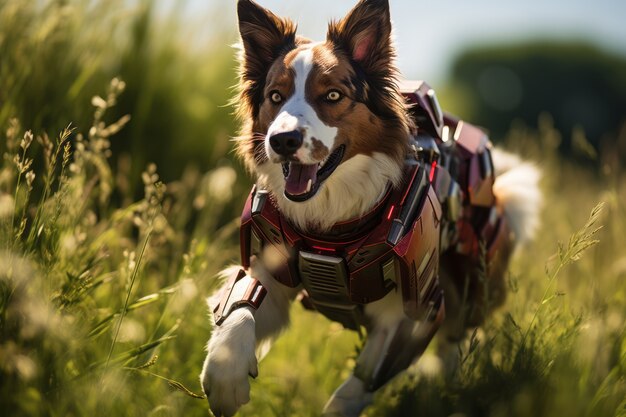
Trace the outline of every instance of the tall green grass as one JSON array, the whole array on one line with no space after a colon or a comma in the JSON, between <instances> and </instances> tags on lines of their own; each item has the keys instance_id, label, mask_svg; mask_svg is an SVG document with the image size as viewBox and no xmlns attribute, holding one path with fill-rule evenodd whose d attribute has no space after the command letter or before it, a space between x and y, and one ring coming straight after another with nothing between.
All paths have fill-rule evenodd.
<instances>
[{"instance_id":1,"label":"tall green grass","mask_svg":"<svg viewBox=\"0 0 626 417\"><path fill-rule=\"evenodd\" d=\"M0 0L0 263L0 414L14 416L202 416L208 413L197 379L211 331L204 299L217 288L216 272L238 258L238 214L250 183L226 156L235 129L226 104L234 78L231 52L214 46L190 50L184 43L180 24L156 14L156 2L114 0L109 2L44 0L35 2ZM624 332L626 296L626 181L612 149L591 151L582 134L576 139L585 154L600 161L598 169L577 167L555 154L561 136L544 116L537 132L517 125L504 143L537 161L544 171L545 205L542 230L533 244L519 252L509 272L509 300L487 325L461 345L459 372L447 381L438 371L441 365L430 350L412 373L399 378L379 395L367 415L494 416L626 416L626 338ZM260 377L252 383L252 401L239 412L243 416L317 416L328 396L352 370L358 337L295 305L291 326L260 365ZM614 143L626 147L626 132ZM592 211L600 200L606 203L601 211Z\"/></svg>"},{"instance_id":2,"label":"tall green grass","mask_svg":"<svg viewBox=\"0 0 626 417\"><path fill-rule=\"evenodd\" d=\"M553 127L549 116L542 115L537 132L518 126L505 138L508 146L537 160L543 171L543 188L546 199L542 217L542 226L534 242L518 253L509 272L509 296L506 304L487 325L460 346L461 357L459 371L451 381L424 371L416 376L403 378L386 391L386 396L368 415L407 415L504 416L557 415L580 416L623 416L626 412L626 337L624 324L626 299L624 237L626 230L626 190L622 168L610 155L594 155L604 163L597 171L576 166L555 154L562 137ZM439 365L434 359L422 365L427 370ZM615 140L621 147L626 141L626 134Z\"/></svg>"},{"instance_id":3,"label":"tall green grass","mask_svg":"<svg viewBox=\"0 0 626 417\"><path fill-rule=\"evenodd\" d=\"M215 273L238 256L236 213L225 213L232 221L216 221L236 196L231 191L237 175L232 168L220 167L203 175L190 170L181 180L162 184L154 164L149 164L141 175L145 196L135 201L125 184L129 179L110 168L110 144L130 120L125 116L111 123L104 122L126 85L114 78L106 95L92 98L93 122L84 134L70 125L53 138L24 131L15 119L8 124L0 181L0 378L0 408L15 416L68 415L205 415L207 411L197 381L210 329L204 298L216 289ZM367 415L408 415L527 416L532 415L623 416L626 366L624 259L624 183L618 180L619 173L601 174L601 180L557 158L552 147L554 131L546 121L540 132L513 131L510 142L542 157L546 203L544 225L535 243L519 253L509 273L509 302L486 326L460 345L459 372L447 381L439 371L442 363L429 351L413 372L397 379L379 395ZM358 337L295 305L292 326L260 366L261 377L253 382L252 403L240 411L242 416L317 416L325 400L352 368ZM111 194L120 193L122 203L112 203ZM594 207L600 199L607 204Z\"/></svg>"},{"instance_id":4,"label":"tall green grass","mask_svg":"<svg viewBox=\"0 0 626 417\"><path fill-rule=\"evenodd\" d=\"M126 116L111 124L102 121L126 85L115 78L106 96L92 99L95 108L93 124L86 134L77 133L70 147L73 128L66 128L54 139L22 131L14 119L6 133L6 151L0 174L1 230L0 306L1 408L15 415L144 415L152 410L170 407L178 414L177 395L170 396L166 381L176 384L160 372L180 378L195 389L203 344L209 333L203 297L215 288L214 276L225 259L233 258L236 252L232 237L237 232L236 223L219 224L215 221L230 199L228 195L237 175L233 169L222 167L203 175L190 170L181 180L165 185L160 181L154 164L148 165L141 177L144 185L144 198L115 207L109 198L114 191L121 192L124 201L132 201L132 195L124 194L109 163L110 139L129 120ZM135 387L150 388L155 398L170 398L164 402L142 401ZM43 154L42 171L34 171L32 154ZM168 341L169 349L161 353L161 345ZM32 193L38 181L40 192Z\"/></svg>"},{"instance_id":5,"label":"tall green grass","mask_svg":"<svg viewBox=\"0 0 626 417\"><path fill-rule=\"evenodd\" d=\"M472 334L459 347L458 372L451 378L445 375L443 365L436 355L434 345L409 373L398 378L377 395L375 404L364 412L369 416L624 416L626 411L626 329L624 322L626 311L626 257L624 249L626 226L626 185L620 165L605 163L599 171L582 168L562 159L556 152L561 136L553 127L549 116L542 115L537 132L518 125L505 140L508 147L536 161L543 171L542 187L545 197L541 228L534 242L518 252L507 276L509 293L507 302L484 327ZM270 415L316 415L327 396L347 375L354 363L351 357L358 342L355 336L339 341L334 324L313 336L310 314L298 311L293 328L276 345L261 369L262 377L253 383L252 404L240 413L245 416ZM596 155L602 161L612 161L611 155ZM314 339L312 348L301 340ZM618 139L618 143L626 143L626 134ZM329 359L328 350L336 354ZM297 392L289 391L295 384Z\"/></svg>"},{"instance_id":6,"label":"tall green grass","mask_svg":"<svg viewBox=\"0 0 626 417\"><path fill-rule=\"evenodd\" d=\"M0 0L0 126L4 126L12 118L18 118L24 125L36 132L46 131L52 136L70 123L85 127L90 123L91 111L85 104L112 78L119 77L126 81L127 88L117 107L111 110L110 117L114 119L132 113L133 120L112 145L115 158L111 161L113 165L129 164L133 179L130 185L140 191L140 182L134 181L149 162L157 162L164 178L169 181L178 178L189 163L204 167L218 163L229 148L229 137L235 133L231 110L227 105L236 80L232 50L228 45L235 40L235 31L223 33L219 42L202 34L205 26L212 26L217 36L222 32L215 20L223 5L204 16L183 16L184 2L180 0L110 0L104 1L82 0L46 0L30 1Z\"/></svg>"}]
</instances>

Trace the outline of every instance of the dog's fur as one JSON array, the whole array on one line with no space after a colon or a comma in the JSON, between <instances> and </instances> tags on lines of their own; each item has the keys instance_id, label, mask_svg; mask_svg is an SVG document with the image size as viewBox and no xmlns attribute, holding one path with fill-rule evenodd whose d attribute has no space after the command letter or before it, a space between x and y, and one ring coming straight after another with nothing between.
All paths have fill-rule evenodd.
<instances>
[{"instance_id":1,"label":"dog's fur","mask_svg":"<svg viewBox=\"0 0 626 417\"><path fill-rule=\"evenodd\" d=\"M284 217L301 230L322 233L338 222L356 217L368 211L377 203L388 186L395 187L400 185L409 136L415 129L397 87L388 0L361 0L344 19L330 24L326 41L315 43L296 35L296 27L290 20L280 18L249 0L238 0L239 27L242 41L239 95L235 102L243 125L237 143L238 152L261 186L270 191ZM257 376L256 346L262 341L275 336L288 324L289 306L300 290L281 285L267 272L262 259L252 258L248 274L259 280L267 290L267 297L256 312L247 307L234 310L222 325L214 328L201 377L202 384L215 415L231 415L249 400L249 375ZM493 188L499 206L505 213L519 242L530 238L536 226L540 196L537 186L539 174L535 167L501 151L493 151L497 177ZM280 164L323 164L330 154L342 145L346 147L343 160L312 197L298 203L285 197L286 179ZM447 318L440 332L445 340L461 338L467 326L480 325L485 314L470 318L462 306L462 290L457 283L471 272L445 267L455 259L441 258L441 279L446 298ZM400 292L392 292L383 299L365 306L365 313L374 325L367 336L372 345L385 342L389 332L405 320ZM325 408L325 414L357 415L373 398L360 379L352 375L335 393ZM268 139L279 132L297 130L303 134L303 145L287 159L273 150ZM506 262L489 272L490 291L499 294L489 307L495 306L504 300L503 278ZM365 360L376 365L380 352L366 345L362 355L369 355Z\"/></svg>"}]
</instances>

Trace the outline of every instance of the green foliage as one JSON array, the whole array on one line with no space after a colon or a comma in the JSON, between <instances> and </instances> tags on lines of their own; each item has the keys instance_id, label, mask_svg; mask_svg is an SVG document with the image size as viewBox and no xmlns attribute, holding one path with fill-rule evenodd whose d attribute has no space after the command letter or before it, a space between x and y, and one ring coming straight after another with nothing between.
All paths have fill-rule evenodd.
<instances>
[{"instance_id":1,"label":"green foliage","mask_svg":"<svg viewBox=\"0 0 626 417\"><path fill-rule=\"evenodd\" d=\"M56 140L22 131L16 121L11 121L6 136L6 152L0 175L0 216L2 252L0 256L0 343L1 371L0 406L17 416L44 415L205 415L206 408L196 380L204 355L202 347L210 333L203 297L216 289L215 273L236 255L237 220L222 225L214 219L227 208L236 173L224 166L204 175L189 175L178 182L162 183L152 163L143 172L144 197L135 202L121 190L109 162L110 141L129 118L110 123L102 122L126 85L114 78L105 97L93 97L94 121L86 136L78 133L73 151L67 145L72 128L63 129ZM571 166L555 156L556 130L544 119L539 135L521 130L510 133L515 145L541 157L546 173L547 206L541 238L517 258L509 277L511 295L505 308L460 346L458 371L451 380L442 377L440 361L429 350L414 372L399 378L379 395L367 415L422 415L513 416L566 414L583 416L618 415L623 408L626 341L623 326L625 291L622 247L626 190L616 171L606 176L601 187L586 178L584 169ZM292 329L279 340L261 367L261 377L253 382L252 404L242 409L240 415L317 415L327 397L354 366L354 354L359 343L357 336L295 306ZM34 171L33 155L41 155L43 171ZM108 197L117 191L125 203L116 206ZM606 206L584 207L599 199L606 200ZM572 234L572 224L585 225ZM570 210L574 201L582 209Z\"/></svg>"},{"instance_id":2,"label":"green foliage","mask_svg":"<svg viewBox=\"0 0 626 417\"><path fill-rule=\"evenodd\" d=\"M0 1L0 125L2 129L0 177L0 410L12 416L207 416L198 381L210 328L205 299L217 289L216 272L237 258L238 213L249 182L221 158L229 149L227 136L235 132L225 104L233 81L231 52L216 48L190 50L181 40L181 25L157 15L155 3L144 1ZM485 328L472 334L460 347L459 372L447 381L440 373L441 363L429 350L414 373L400 377L381 393L366 415L495 416L624 416L626 412L625 257L626 182L613 149L584 148L604 163L598 172L574 166L555 155L562 136L548 116L541 116L538 131L517 125L504 142L542 164L546 201L540 237L529 247L521 250L510 270L508 303ZM252 382L252 399L239 416L316 416L333 390L351 371L360 342L356 335L294 305L291 329L280 338L260 365L260 377ZM605 201L603 210L592 210L596 201ZM193 163L212 168L207 173L193 167ZM112 79L105 94L100 90Z\"/></svg>"},{"instance_id":3,"label":"green foliage","mask_svg":"<svg viewBox=\"0 0 626 417\"><path fill-rule=\"evenodd\" d=\"M488 128L494 138L499 140L509 129L511 120L518 119L533 127L540 113L546 112L554 115L556 127L565 134L567 140L562 144L564 150L575 150L569 139L576 140L576 131L584 133L595 147L605 141L613 141L626 121L623 110L626 106L626 59L583 42L548 42L541 39L515 44L480 45L465 51L456 58L451 71L451 81L456 92L462 92L461 102L472 104L455 110L463 117Z\"/></svg>"},{"instance_id":4,"label":"green foliage","mask_svg":"<svg viewBox=\"0 0 626 417\"><path fill-rule=\"evenodd\" d=\"M211 293L217 284L213 278L224 261L208 262L212 259L234 259L237 252L233 239L237 229L233 224L220 225L211 220L219 216L229 201L227 193L237 179L233 168L222 167L205 175L190 172L182 180L163 185L153 163L143 172L144 197L136 202L119 188L109 162L110 140L130 119L124 116L110 125L104 122L107 113L116 103L126 84L114 78L105 98L93 97L94 121L87 135L77 133L73 150L67 145L72 129L66 128L54 142L44 135L36 137L29 131L23 133L14 119L6 132L6 151L0 174L0 283L0 345L1 369L0 408L14 411L11 415L142 415L151 410L176 403L181 397L172 394L168 402L132 401L137 395L136 386L150 387L155 399L169 394L164 380L180 390L191 393L181 382L158 374L162 370L184 380L195 389L204 344L209 334L203 295ZM138 366L158 353L165 342L172 348L145 366ZM114 191L122 194L122 200L132 202L116 206L109 198ZM198 201L212 201L202 212L188 207L203 207ZM154 378L140 384L139 374L148 374ZM195 362L182 360L180 355L197 358ZM40 155L43 160L33 164L33 155Z\"/></svg>"},{"instance_id":5,"label":"green foliage","mask_svg":"<svg viewBox=\"0 0 626 417\"><path fill-rule=\"evenodd\" d=\"M624 175L614 171L603 176L602 183L593 182L592 173L566 162L556 155L556 136L560 136L546 117L539 121L539 132L521 129L510 132L507 143L512 147L540 162L544 172L543 186L546 197L542 228L536 241L518 254L509 272L509 295L506 305L486 325L460 345L457 373L449 380L437 371L443 364L429 351L414 374L399 378L379 396L376 404L368 410L367 416L528 416L532 415L605 416L619 415L626 392L623 346L626 341L623 324L625 299L623 242L626 187L615 179ZM577 231L571 232L574 224L583 225ZM606 200L605 204L592 205L597 200Z\"/></svg>"},{"instance_id":6,"label":"green foliage","mask_svg":"<svg viewBox=\"0 0 626 417\"><path fill-rule=\"evenodd\" d=\"M133 2L122 0L97 1L85 0L54 0L32 1L0 0L0 126L6 126L9 119L16 118L35 132L53 135L71 123L84 127L90 123L91 111L85 104L112 78L119 77L127 82L126 92L108 116L115 120L126 114L132 114L133 119L111 147L114 157L111 164L127 166L133 180L129 185L140 190L139 174L150 161L160 165L163 178L169 181L179 178L188 163L203 167L215 164L229 149L229 138L235 134L231 110L227 105L235 79L233 52L226 40L215 45L193 37L207 23L180 18L174 6L172 14L165 16L161 11L164 2L145 0ZM224 38L233 37L234 33L227 33Z\"/></svg>"}]
</instances>

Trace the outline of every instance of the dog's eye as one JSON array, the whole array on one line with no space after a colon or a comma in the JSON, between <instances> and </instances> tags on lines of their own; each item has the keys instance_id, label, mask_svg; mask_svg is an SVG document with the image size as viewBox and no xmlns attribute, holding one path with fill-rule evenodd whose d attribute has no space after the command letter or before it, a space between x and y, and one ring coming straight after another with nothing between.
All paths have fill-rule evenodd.
<instances>
[{"instance_id":1,"label":"dog's eye","mask_svg":"<svg viewBox=\"0 0 626 417\"><path fill-rule=\"evenodd\" d=\"M337 90L332 90L328 91L324 99L328 102L334 103L340 101L343 97L343 95Z\"/></svg>"},{"instance_id":2,"label":"dog's eye","mask_svg":"<svg viewBox=\"0 0 626 417\"><path fill-rule=\"evenodd\" d=\"M283 98L281 94L277 91L272 91L270 94L270 100L275 104L280 104L283 100Z\"/></svg>"}]
</instances>

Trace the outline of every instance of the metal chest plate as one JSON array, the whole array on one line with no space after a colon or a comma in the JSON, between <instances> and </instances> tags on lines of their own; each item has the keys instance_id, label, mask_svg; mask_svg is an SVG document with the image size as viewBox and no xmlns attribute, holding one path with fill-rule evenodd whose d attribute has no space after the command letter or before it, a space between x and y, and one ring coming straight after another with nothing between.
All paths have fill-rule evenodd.
<instances>
[{"instance_id":1,"label":"metal chest plate","mask_svg":"<svg viewBox=\"0 0 626 417\"><path fill-rule=\"evenodd\" d=\"M417 320L439 314L442 295L438 280L439 254L451 250L477 259L479 241L487 242L488 257L499 248L508 235L505 219L497 211L492 190L494 173L489 150L490 144L484 131L442 113L430 88L425 83L419 83L402 90L407 100L415 105L412 111L419 128L411 142L413 153L407 156L403 187L392 190L366 218L338 223L331 234L322 236L303 233L294 228L282 215L267 190L253 188L242 214L240 235L242 266L248 269L252 255L273 260L265 265L277 281L291 288L304 287L309 295L309 301L320 313L354 330L364 323L364 305L381 299L395 288L401 290L406 317Z\"/></svg>"},{"instance_id":2,"label":"metal chest plate","mask_svg":"<svg viewBox=\"0 0 626 417\"><path fill-rule=\"evenodd\" d=\"M347 281L349 276L347 267L343 258L299 251L299 273L303 286L307 291L316 310L331 320L339 322L347 328L358 330L358 324L362 319L362 307L350 301Z\"/></svg>"}]
</instances>

